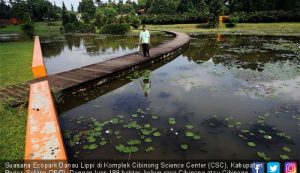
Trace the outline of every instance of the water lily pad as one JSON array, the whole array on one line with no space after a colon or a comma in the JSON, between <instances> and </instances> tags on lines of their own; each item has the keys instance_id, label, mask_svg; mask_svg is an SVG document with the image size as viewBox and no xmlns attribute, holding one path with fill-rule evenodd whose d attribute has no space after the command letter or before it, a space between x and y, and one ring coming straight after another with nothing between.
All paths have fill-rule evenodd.
<instances>
[{"instance_id":1,"label":"water lily pad","mask_svg":"<svg viewBox=\"0 0 300 173\"><path fill-rule=\"evenodd\" d=\"M92 144L88 146L89 151L90 150L93 150L97 148L99 146L95 144Z\"/></svg>"},{"instance_id":2,"label":"water lily pad","mask_svg":"<svg viewBox=\"0 0 300 173\"><path fill-rule=\"evenodd\" d=\"M242 129L241 132L244 133L249 133L251 131L244 129Z\"/></svg>"},{"instance_id":3,"label":"water lily pad","mask_svg":"<svg viewBox=\"0 0 300 173\"><path fill-rule=\"evenodd\" d=\"M253 142L248 142L247 145L251 147L255 147L257 145Z\"/></svg>"},{"instance_id":4,"label":"water lily pad","mask_svg":"<svg viewBox=\"0 0 300 173\"><path fill-rule=\"evenodd\" d=\"M259 130L259 133L263 134L267 133L263 130Z\"/></svg>"},{"instance_id":5,"label":"water lily pad","mask_svg":"<svg viewBox=\"0 0 300 173\"><path fill-rule=\"evenodd\" d=\"M155 132L154 131L153 136L157 137L161 136L161 133L159 132Z\"/></svg>"},{"instance_id":6,"label":"water lily pad","mask_svg":"<svg viewBox=\"0 0 300 173\"><path fill-rule=\"evenodd\" d=\"M241 122L237 121L239 122L234 123L239 126L240 125L243 123Z\"/></svg>"},{"instance_id":7,"label":"water lily pad","mask_svg":"<svg viewBox=\"0 0 300 173\"><path fill-rule=\"evenodd\" d=\"M283 150L289 152L291 152L291 149L287 147L282 147Z\"/></svg>"},{"instance_id":8,"label":"water lily pad","mask_svg":"<svg viewBox=\"0 0 300 173\"><path fill-rule=\"evenodd\" d=\"M147 136L148 135L152 134L154 132L151 130L145 129L141 129L141 132L142 134Z\"/></svg>"},{"instance_id":9,"label":"water lily pad","mask_svg":"<svg viewBox=\"0 0 300 173\"><path fill-rule=\"evenodd\" d=\"M131 115L133 118L137 118L138 116L138 114L133 114Z\"/></svg>"},{"instance_id":10,"label":"water lily pad","mask_svg":"<svg viewBox=\"0 0 300 173\"><path fill-rule=\"evenodd\" d=\"M145 124L144 127L146 128L150 128L152 126L149 124Z\"/></svg>"},{"instance_id":11,"label":"water lily pad","mask_svg":"<svg viewBox=\"0 0 300 173\"><path fill-rule=\"evenodd\" d=\"M233 128L235 126L231 124L228 125L229 128Z\"/></svg>"},{"instance_id":12,"label":"water lily pad","mask_svg":"<svg viewBox=\"0 0 300 173\"><path fill-rule=\"evenodd\" d=\"M246 140L248 140L244 135L240 134L238 136L243 139Z\"/></svg>"},{"instance_id":13,"label":"water lily pad","mask_svg":"<svg viewBox=\"0 0 300 173\"><path fill-rule=\"evenodd\" d=\"M97 127L93 129L96 131L101 131L102 129L102 127Z\"/></svg>"},{"instance_id":14,"label":"water lily pad","mask_svg":"<svg viewBox=\"0 0 300 173\"><path fill-rule=\"evenodd\" d=\"M89 143L92 143L96 141L96 140L93 136L89 136L87 139Z\"/></svg>"},{"instance_id":15,"label":"water lily pad","mask_svg":"<svg viewBox=\"0 0 300 173\"><path fill-rule=\"evenodd\" d=\"M154 151L154 147L148 147L148 149L147 147L145 151L148 152Z\"/></svg>"},{"instance_id":16,"label":"water lily pad","mask_svg":"<svg viewBox=\"0 0 300 173\"><path fill-rule=\"evenodd\" d=\"M152 142L152 139L151 138L147 138L143 140L145 141L144 142L148 143Z\"/></svg>"},{"instance_id":17,"label":"water lily pad","mask_svg":"<svg viewBox=\"0 0 300 173\"><path fill-rule=\"evenodd\" d=\"M280 158L284 159L282 160L286 160L290 159L289 156L288 156L284 154L279 156L281 157Z\"/></svg>"},{"instance_id":18,"label":"water lily pad","mask_svg":"<svg viewBox=\"0 0 300 173\"><path fill-rule=\"evenodd\" d=\"M127 141L127 144L130 145L136 145L141 144L141 141L137 139L133 140L131 140Z\"/></svg>"},{"instance_id":19,"label":"water lily pad","mask_svg":"<svg viewBox=\"0 0 300 173\"><path fill-rule=\"evenodd\" d=\"M112 118L110 122L113 124L118 124L119 123L119 119L117 118L113 118L113 120Z\"/></svg>"},{"instance_id":20,"label":"water lily pad","mask_svg":"<svg viewBox=\"0 0 300 173\"><path fill-rule=\"evenodd\" d=\"M266 161L270 161L272 159L268 157L267 157L265 153L263 152L257 152L257 155L261 158Z\"/></svg>"},{"instance_id":21,"label":"water lily pad","mask_svg":"<svg viewBox=\"0 0 300 173\"><path fill-rule=\"evenodd\" d=\"M188 149L188 144L181 144L180 147L181 145L181 149L186 150Z\"/></svg>"},{"instance_id":22,"label":"water lily pad","mask_svg":"<svg viewBox=\"0 0 300 173\"><path fill-rule=\"evenodd\" d=\"M122 153L134 153L138 151L138 148L134 146L132 146L128 147L121 144L120 144L115 147L117 151L121 152Z\"/></svg>"},{"instance_id":23,"label":"water lily pad","mask_svg":"<svg viewBox=\"0 0 300 173\"><path fill-rule=\"evenodd\" d=\"M102 146L108 143L106 142L108 141L101 141L99 144Z\"/></svg>"},{"instance_id":24,"label":"water lily pad","mask_svg":"<svg viewBox=\"0 0 300 173\"><path fill-rule=\"evenodd\" d=\"M201 136L195 135L194 134L193 139L198 140L202 137L199 137Z\"/></svg>"},{"instance_id":25,"label":"water lily pad","mask_svg":"<svg viewBox=\"0 0 300 173\"><path fill-rule=\"evenodd\" d=\"M189 137L193 137L194 135L194 133L193 132L187 131L185 134L185 136Z\"/></svg>"},{"instance_id":26,"label":"water lily pad","mask_svg":"<svg viewBox=\"0 0 300 173\"><path fill-rule=\"evenodd\" d=\"M272 139L272 136L266 135L264 135L264 138L270 140Z\"/></svg>"},{"instance_id":27,"label":"water lily pad","mask_svg":"<svg viewBox=\"0 0 300 173\"><path fill-rule=\"evenodd\" d=\"M168 119L169 124L172 125L176 124L176 122L175 118L171 117Z\"/></svg>"},{"instance_id":28,"label":"water lily pad","mask_svg":"<svg viewBox=\"0 0 300 173\"><path fill-rule=\"evenodd\" d=\"M153 118L151 119L158 119L158 116L154 115L150 116Z\"/></svg>"},{"instance_id":29,"label":"water lily pad","mask_svg":"<svg viewBox=\"0 0 300 173\"><path fill-rule=\"evenodd\" d=\"M195 127L193 125L189 124L188 123L185 127L188 129L193 129Z\"/></svg>"}]
</instances>

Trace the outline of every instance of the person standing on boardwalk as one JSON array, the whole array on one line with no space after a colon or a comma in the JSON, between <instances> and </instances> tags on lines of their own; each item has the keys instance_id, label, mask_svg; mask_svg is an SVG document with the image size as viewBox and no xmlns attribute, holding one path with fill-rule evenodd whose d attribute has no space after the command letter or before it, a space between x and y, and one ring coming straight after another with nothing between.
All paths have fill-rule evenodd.
<instances>
[{"instance_id":1,"label":"person standing on boardwalk","mask_svg":"<svg viewBox=\"0 0 300 173\"><path fill-rule=\"evenodd\" d=\"M150 57L149 51L150 39L150 34L148 30L146 30L146 26L145 25L141 28L143 29L140 34L139 45L142 45L143 53L144 57Z\"/></svg>"}]
</instances>

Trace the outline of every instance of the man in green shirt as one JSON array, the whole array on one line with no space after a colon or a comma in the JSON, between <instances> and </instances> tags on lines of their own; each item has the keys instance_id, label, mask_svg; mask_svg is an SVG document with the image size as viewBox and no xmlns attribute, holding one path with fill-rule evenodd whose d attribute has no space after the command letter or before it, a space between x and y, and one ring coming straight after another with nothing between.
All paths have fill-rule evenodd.
<instances>
[{"instance_id":1,"label":"man in green shirt","mask_svg":"<svg viewBox=\"0 0 300 173\"><path fill-rule=\"evenodd\" d=\"M146 30L146 26L145 25L141 28L143 28L143 30L140 34L139 45L142 45L143 53L144 57L150 57L149 50L150 38L150 34L148 30Z\"/></svg>"}]
</instances>

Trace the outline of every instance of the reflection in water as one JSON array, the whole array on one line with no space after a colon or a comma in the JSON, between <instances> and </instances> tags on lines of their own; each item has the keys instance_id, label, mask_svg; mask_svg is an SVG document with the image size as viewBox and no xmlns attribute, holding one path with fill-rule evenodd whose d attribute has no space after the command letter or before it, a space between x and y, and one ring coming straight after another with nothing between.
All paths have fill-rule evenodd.
<instances>
[{"instance_id":1,"label":"reflection in water","mask_svg":"<svg viewBox=\"0 0 300 173\"><path fill-rule=\"evenodd\" d=\"M138 51L138 37L120 36L65 36L65 40L46 40L41 43L44 58L47 69L48 74L53 74L65 71L95 63L103 61L123 55L134 52ZM153 35L151 40L154 47L161 43L168 40L172 39L172 36L160 35Z\"/></svg>"},{"instance_id":2,"label":"reflection in water","mask_svg":"<svg viewBox=\"0 0 300 173\"><path fill-rule=\"evenodd\" d=\"M151 80L149 79L142 79L140 82L142 88L145 94L143 95L146 97L148 97L149 93L150 95L151 87Z\"/></svg>"},{"instance_id":3,"label":"reflection in water","mask_svg":"<svg viewBox=\"0 0 300 173\"><path fill-rule=\"evenodd\" d=\"M299 134L300 128L300 71L299 56L300 52L296 49L289 50L281 43L288 44L291 49L300 42L296 38L278 37L226 36L224 41L217 42L216 37L201 36L194 38L186 51L172 61L147 67L151 71L151 75L137 72L108 84L84 91L80 90L64 97L66 102L57 106L60 112L60 121L69 157L84 159L111 159L128 159L128 152L131 152L131 159L258 159L273 160L285 158L300 159L300 138ZM264 48L264 43L268 43L268 48Z\"/></svg>"}]
</instances>

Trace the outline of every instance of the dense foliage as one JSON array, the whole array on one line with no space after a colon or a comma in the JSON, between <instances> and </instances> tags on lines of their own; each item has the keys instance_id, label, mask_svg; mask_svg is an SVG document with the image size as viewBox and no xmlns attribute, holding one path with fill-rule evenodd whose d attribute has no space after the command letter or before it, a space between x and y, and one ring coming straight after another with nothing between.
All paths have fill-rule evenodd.
<instances>
[{"instance_id":1,"label":"dense foliage","mask_svg":"<svg viewBox=\"0 0 300 173\"><path fill-rule=\"evenodd\" d=\"M110 24L106 24L102 29L101 32L105 34L109 34L122 35L128 33L130 30L130 26L128 24L124 23L120 24L121 23L114 23Z\"/></svg>"},{"instance_id":2,"label":"dense foliage","mask_svg":"<svg viewBox=\"0 0 300 173\"><path fill-rule=\"evenodd\" d=\"M137 29L142 23L147 24L164 24L208 22L210 27L218 27L218 19L220 15L227 15L232 16L227 27L234 27L237 22L289 22L300 21L300 0L210 0L138 0L138 4L130 0L121 0L115 1L109 0L104 2L103 0L81 0L77 12L71 5L71 10L68 10L63 1L61 9L49 0L0 0L0 25L4 25L7 19L15 18L21 22L24 16L28 14L32 21L48 21L61 20L64 27L65 32L92 32L97 28L100 32L107 25L112 23L127 24ZM141 9L145 10L142 12L137 13Z\"/></svg>"}]
</instances>

